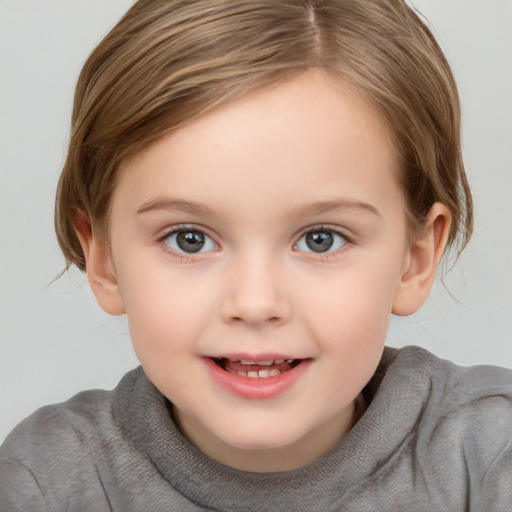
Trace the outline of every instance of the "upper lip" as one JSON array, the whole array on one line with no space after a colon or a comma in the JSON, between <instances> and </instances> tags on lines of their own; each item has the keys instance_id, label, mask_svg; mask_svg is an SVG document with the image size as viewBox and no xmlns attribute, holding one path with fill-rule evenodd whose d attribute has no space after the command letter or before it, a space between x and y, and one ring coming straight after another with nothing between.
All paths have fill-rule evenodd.
<instances>
[{"instance_id":1,"label":"upper lip","mask_svg":"<svg viewBox=\"0 0 512 512\"><path fill-rule=\"evenodd\" d=\"M252 354L221 354L217 355L206 356L215 359L224 359L232 361L252 362L256 364L265 362L286 361L291 361L305 358L296 357L288 355L282 354L260 354L256 355Z\"/></svg>"}]
</instances>

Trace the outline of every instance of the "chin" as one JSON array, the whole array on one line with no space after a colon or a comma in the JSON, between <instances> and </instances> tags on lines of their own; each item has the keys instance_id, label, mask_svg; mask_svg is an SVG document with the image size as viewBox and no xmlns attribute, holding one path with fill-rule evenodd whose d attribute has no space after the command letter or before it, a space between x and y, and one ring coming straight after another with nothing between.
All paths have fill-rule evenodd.
<instances>
[{"instance_id":1,"label":"chin","mask_svg":"<svg viewBox=\"0 0 512 512\"><path fill-rule=\"evenodd\" d=\"M220 439L226 444L238 449L250 451L257 451L274 450L287 447L297 442L302 438L302 434L297 432L291 432L286 429L265 427L260 429L242 429L237 425L237 432L229 433L237 435L228 435L220 436Z\"/></svg>"}]
</instances>

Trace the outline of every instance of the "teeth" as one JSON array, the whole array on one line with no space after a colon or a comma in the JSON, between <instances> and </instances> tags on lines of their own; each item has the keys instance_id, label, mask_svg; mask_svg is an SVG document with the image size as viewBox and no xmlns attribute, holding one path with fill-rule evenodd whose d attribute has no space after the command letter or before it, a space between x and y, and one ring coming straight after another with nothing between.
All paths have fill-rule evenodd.
<instances>
[{"instance_id":1,"label":"teeth","mask_svg":"<svg viewBox=\"0 0 512 512\"><path fill-rule=\"evenodd\" d=\"M289 360L282 359L258 361L250 360L224 359L224 361L229 361L233 363L237 363L240 365L248 366L247 371L245 371L238 366L238 368L232 367L228 364L219 364L224 370L242 377L257 379L258 378L267 378L277 376L286 371L294 367L293 363L297 360L293 359L287 359ZM289 368L281 366L286 362L291 365ZM279 368L274 367L274 365L279 366ZM261 369L256 368L261 366Z\"/></svg>"},{"instance_id":2,"label":"teeth","mask_svg":"<svg viewBox=\"0 0 512 512\"><path fill-rule=\"evenodd\" d=\"M266 378L276 376L282 373L279 369L263 369L258 371L254 371L244 372L243 371L235 372L228 370L231 373L235 373L239 376L244 377L257 379L258 378Z\"/></svg>"},{"instance_id":3,"label":"teeth","mask_svg":"<svg viewBox=\"0 0 512 512\"><path fill-rule=\"evenodd\" d=\"M276 360L257 361L249 360L240 360L239 362L243 365L247 365L270 366L274 364L281 364L285 362L285 360L283 359L278 359ZM290 359L286 362L291 363L295 360L291 359Z\"/></svg>"}]
</instances>

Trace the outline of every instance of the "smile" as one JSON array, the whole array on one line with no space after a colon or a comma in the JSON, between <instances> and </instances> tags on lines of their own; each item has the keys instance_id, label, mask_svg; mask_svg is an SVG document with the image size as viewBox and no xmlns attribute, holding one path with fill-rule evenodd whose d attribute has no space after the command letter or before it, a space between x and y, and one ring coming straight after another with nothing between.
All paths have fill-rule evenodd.
<instances>
[{"instance_id":1,"label":"smile","mask_svg":"<svg viewBox=\"0 0 512 512\"><path fill-rule=\"evenodd\" d=\"M282 359L259 361L254 361L241 359L213 358L213 361L221 368L229 373L248 378L264 378L275 377L296 367L303 360L299 359Z\"/></svg>"},{"instance_id":2,"label":"smile","mask_svg":"<svg viewBox=\"0 0 512 512\"><path fill-rule=\"evenodd\" d=\"M204 357L203 360L206 365L213 380L225 390L232 394L245 399L256 400L276 398L284 393L305 375L312 363L312 359L286 359L282 357L265 357L260 360L248 359L241 357L233 356L229 357Z\"/></svg>"}]
</instances>

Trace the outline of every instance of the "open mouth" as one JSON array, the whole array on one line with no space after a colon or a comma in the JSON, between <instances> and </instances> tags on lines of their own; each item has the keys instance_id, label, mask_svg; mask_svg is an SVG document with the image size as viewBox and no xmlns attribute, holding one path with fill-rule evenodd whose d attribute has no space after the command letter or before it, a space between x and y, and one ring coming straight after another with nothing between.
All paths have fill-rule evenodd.
<instances>
[{"instance_id":1,"label":"open mouth","mask_svg":"<svg viewBox=\"0 0 512 512\"><path fill-rule=\"evenodd\" d=\"M304 360L300 359L283 359L260 361L238 360L234 360L226 358L212 358L215 364L227 372L243 377L258 379L259 378L268 378L277 376L294 368Z\"/></svg>"}]
</instances>

